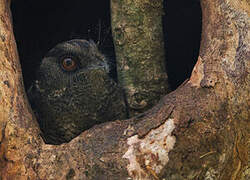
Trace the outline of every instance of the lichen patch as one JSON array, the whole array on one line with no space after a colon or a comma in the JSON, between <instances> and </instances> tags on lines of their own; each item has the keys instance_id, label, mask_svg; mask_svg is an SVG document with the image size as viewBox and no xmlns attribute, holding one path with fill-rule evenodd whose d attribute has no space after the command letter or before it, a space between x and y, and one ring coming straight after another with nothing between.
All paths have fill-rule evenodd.
<instances>
[{"instance_id":1,"label":"lichen patch","mask_svg":"<svg viewBox=\"0 0 250 180\"><path fill-rule=\"evenodd\" d=\"M156 175L161 173L161 171L168 162L169 161L168 154L173 148L176 141L175 137L170 134L175 130L174 119L168 119L165 123L156 129L151 130L143 139L139 139L138 135L135 135L127 139L127 143L129 147L127 151L122 157L128 159L129 163L127 167L128 172L130 176L134 179L152 179L152 177L157 179Z\"/></svg>"}]
</instances>

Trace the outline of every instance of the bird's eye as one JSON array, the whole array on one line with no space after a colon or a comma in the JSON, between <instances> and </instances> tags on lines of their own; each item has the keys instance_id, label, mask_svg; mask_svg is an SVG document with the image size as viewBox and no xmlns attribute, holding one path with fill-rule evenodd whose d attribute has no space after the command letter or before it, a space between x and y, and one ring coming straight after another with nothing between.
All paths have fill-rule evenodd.
<instances>
[{"instance_id":1,"label":"bird's eye","mask_svg":"<svg viewBox=\"0 0 250 180\"><path fill-rule=\"evenodd\" d=\"M77 64L75 60L71 58L67 57L68 58L64 58L62 61L62 68L66 71L73 71L77 68Z\"/></svg>"}]
</instances>

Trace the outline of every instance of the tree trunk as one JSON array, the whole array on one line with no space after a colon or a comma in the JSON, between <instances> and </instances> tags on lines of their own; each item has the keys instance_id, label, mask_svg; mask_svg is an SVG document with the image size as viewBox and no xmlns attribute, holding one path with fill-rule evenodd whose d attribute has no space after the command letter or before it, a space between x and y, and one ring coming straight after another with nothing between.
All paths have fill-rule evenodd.
<instances>
[{"instance_id":1,"label":"tree trunk","mask_svg":"<svg viewBox=\"0 0 250 180\"><path fill-rule=\"evenodd\" d=\"M68 143L60 145L46 145L41 139L39 129L26 98L23 86L21 73L16 46L12 30L9 0L0 0L0 140L0 179L7 179L113 179L194 179L250 179L249 164L249 97L250 81L249 70L250 64L249 60L250 52L249 18L250 12L249 2L245 0L226 0L202 1L203 22L202 39L199 58L190 78L176 90L168 94L155 106L146 112L128 120L104 123L84 132L79 136Z\"/></svg>"}]
</instances>

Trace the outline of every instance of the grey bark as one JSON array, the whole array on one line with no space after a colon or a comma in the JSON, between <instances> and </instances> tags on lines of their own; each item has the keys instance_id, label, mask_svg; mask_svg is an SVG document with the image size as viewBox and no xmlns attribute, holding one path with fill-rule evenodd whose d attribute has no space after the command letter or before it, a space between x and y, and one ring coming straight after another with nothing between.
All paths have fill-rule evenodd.
<instances>
[{"instance_id":1,"label":"grey bark","mask_svg":"<svg viewBox=\"0 0 250 180\"><path fill-rule=\"evenodd\" d=\"M119 82L125 90L126 97L128 102L129 111L131 116L147 110L157 103L161 97L167 93L169 89L167 74L165 68L165 60L162 23L163 7L162 0L150 1L138 0L140 1L118 0L111 0L112 28L112 33L114 40L116 55L118 76Z\"/></svg>"}]
</instances>

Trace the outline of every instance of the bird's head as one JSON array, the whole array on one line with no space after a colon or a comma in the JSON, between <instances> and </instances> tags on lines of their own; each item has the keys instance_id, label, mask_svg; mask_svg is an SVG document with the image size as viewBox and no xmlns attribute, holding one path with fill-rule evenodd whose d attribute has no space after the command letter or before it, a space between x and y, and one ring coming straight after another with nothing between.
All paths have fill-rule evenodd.
<instances>
[{"instance_id":1,"label":"bird's head","mask_svg":"<svg viewBox=\"0 0 250 180\"><path fill-rule=\"evenodd\" d=\"M118 119L125 118L125 106L121 89L117 85L109 75L109 70L108 63L104 55L100 53L97 47L93 41L89 41L76 39L58 44L45 55L38 70L36 80L33 84L33 88L29 92L30 101L38 115L39 123L42 130L49 141L47 142L53 142L57 141L62 142L68 141L84 130L89 128L96 124L107 121ZM114 111L113 107L116 107L118 111Z\"/></svg>"}]
</instances>

